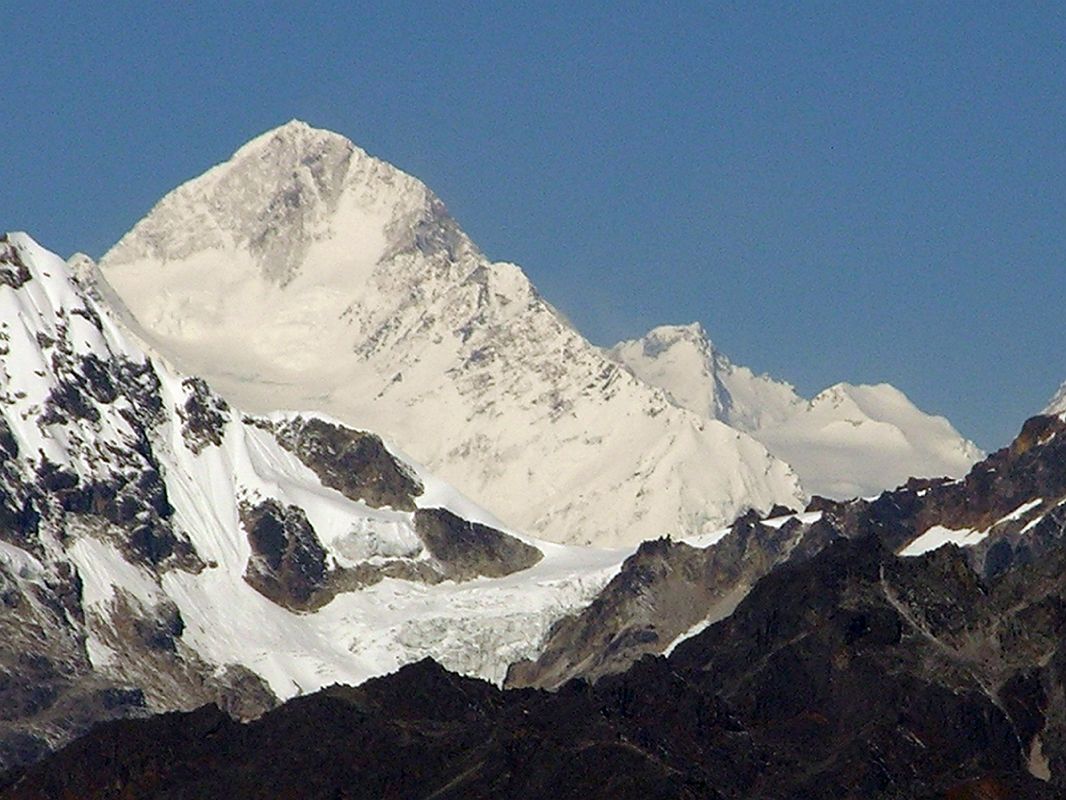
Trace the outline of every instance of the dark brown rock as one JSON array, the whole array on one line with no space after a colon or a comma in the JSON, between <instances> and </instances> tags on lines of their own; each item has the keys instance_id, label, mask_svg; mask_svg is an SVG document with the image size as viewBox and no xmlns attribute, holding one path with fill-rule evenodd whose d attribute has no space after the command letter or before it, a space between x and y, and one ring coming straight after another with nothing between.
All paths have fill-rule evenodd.
<instances>
[{"instance_id":1,"label":"dark brown rock","mask_svg":"<svg viewBox=\"0 0 1066 800\"><path fill-rule=\"evenodd\" d=\"M182 380L182 386L189 394L182 408L178 412L182 419L182 434L186 444L192 452L199 453L209 445L220 446L224 433L224 427L229 414L229 406L222 398L212 392L203 379L194 377Z\"/></svg>"},{"instance_id":2,"label":"dark brown rock","mask_svg":"<svg viewBox=\"0 0 1066 800\"><path fill-rule=\"evenodd\" d=\"M10 243L9 237L5 234L0 237L0 284L6 285L14 289L18 289L33 278L28 266L23 262L18 249Z\"/></svg>"},{"instance_id":3,"label":"dark brown rock","mask_svg":"<svg viewBox=\"0 0 1066 800\"><path fill-rule=\"evenodd\" d=\"M333 595L325 593L327 579L326 554L303 510L293 505L283 506L272 498L255 505L244 503L240 508L241 522L247 533L252 552L244 577L250 585L270 600L294 610L308 610L329 601Z\"/></svg>"},{"instance_id":4,"label":"dark brown rock","mask_svg":"<svg viewBox=\"0 0 1066 800\"><path fill-rule=\"evenodd\" d=\"M379 436L332 424L320 419L298 417L274 428L279 443L295 455L316 474L325 486L336 490L353 501L364 502L375 508L388 506L398 510L413 511L415 506L414 498L422 494L423 488L412 473L390 454Z\"/></svg>"},{"instance_id":5,"label":"dark brown rock","mask_svg":"<svg viewBox=\"0 0 1066 800\"><path fill-rule=\"evenodd\" d=\"M467 580L478 576L501 577L533 566L543 558L543 554L535 547L490 527L465 520L444 508L418 509L415 513L415 529L429 552L439 564L443 577L458 580Z\"/></svg>"}]
</instances>

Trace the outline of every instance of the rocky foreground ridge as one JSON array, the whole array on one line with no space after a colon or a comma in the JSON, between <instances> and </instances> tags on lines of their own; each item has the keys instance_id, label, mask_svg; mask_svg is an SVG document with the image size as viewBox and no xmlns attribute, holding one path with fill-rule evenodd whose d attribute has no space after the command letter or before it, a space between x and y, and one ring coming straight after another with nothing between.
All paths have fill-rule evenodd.
<instances>
[{"instance_id":1,"label":"rocky foreground ridge","mask_svg":"<svg viewBox=\"0 0 1066 800\"><path fill-rule=\"evenodd\" d=\"M1066 789L1066 665L1061 633L1066 617L1066 550L1053 547L1040 560L987 579L977 574L961 549L949 546L917 557L897 557L874 536L835 540L808 560L783 565L762 579L729 617L679 645L668 658L646 657L621 674L563 684L555 693L530 689L501 691L479 680L460 678L427 661L356 688L334 687L289 702L252 723L239 724L214 707L149 719L107 723L34 768L9 775L0 798L156 796L160 797L722 798L1051 798Z\"/></svg>"},{"instance_id":2,"label":"rocky foreground ridge","mask_svg":"<svg viewBox=\"0 0 1066 800\"><path fill-rule=\"evenodd\" d=\"M508 689L456 675L427 660L356 687L335 686L288 702L251 723L239 723L213 705L191 712L107 723L37 765L7 773L0 797L220 797L823 798L1054 798L1066 792L1066 524L1066 414L1029 419L1013 443L980 463L961 481L915 481L873 501L816 501L803 513L741 518L714 543L653 542L643 545L586 611L558 625L540 663L543 688ZM647 654L639 645L670 638L685 624L666 657ZM605 633L589 646L567 651L573 630ZM707 624L673 621L687 605Z\"/></svg>"}]
</instances>

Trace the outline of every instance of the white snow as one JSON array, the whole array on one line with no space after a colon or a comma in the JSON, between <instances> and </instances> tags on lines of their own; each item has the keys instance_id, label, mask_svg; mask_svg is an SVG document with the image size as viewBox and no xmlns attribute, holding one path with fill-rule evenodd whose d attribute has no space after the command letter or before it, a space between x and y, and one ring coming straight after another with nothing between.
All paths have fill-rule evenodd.
<instances>
[{"instance_id":1,"label":"white snow","mask_svg":"<svg viewBox=\"0 0 1066 800\"><path fill-rule=\"evenodd\" d=\"M986 539L992 530L1002 524L1020 519L1044 502L1043 498L1037 498L1020 505L984 530L962 529L951 529L940 525L932 526L900 551L900 556L917 556L936 549L950 543L962 547L972 546ZM1029 522L1020 532L1025 533L1034 527L1043 517L1037 517Z\"/></svg>"},{"instance_id":2,"label":"white snow","mask_svg":"<svg viewBox=\"0 0 1066 800\"><path fill-rule=\"evenodd\" d=\"M154 576L144 568L128 563L115 545L84 534L66 551L70 561L76 565L83 584L83 601L87 607L97 607L106 605L114 598L116 587L125 590L146 606L154 605L162 596Z\"/></svg>"},{"instance_id":3,"label":"white snow","mask_svg":"<svg viewBox=\"0 0 1066 800\"><path fill-rule=\"evenodd\" d=\"M8 572L18 579L32 581L39 581L44 571L44 567L37 558L25 550L7 542L0 540L0 564L7 568Z\"/></svg>"},{"instance_id":4,"label":"white snow","mask_svg":"<svg viewBox=\"0 0 1066 800\"><path fill-rule=\"evenodd\" d=\"M692 626L669 643L662 653L663 657L669 657L680 643L697 635L705 630L713 623L709 618L698 621Z\"/></svg>"},{"instance_id":5,"label":"white snow","mask_svg":"<svg viewBox=\"0 0 1066 800\"><path fill-rule=\"evenodd\" d=\"M700 534L682 538L681 541L694 547L703 548L709 547L717 543L732 531L732 527L722 527ZM785 515L761 520L761 524L777 529L781 527L789 521L794 519L805 525L810 525L822 518L821 511Z\"/></svg>"},{"instance_id":6,"label":"white snow","mask_svg":"<svg viewBox=\"0 0 1066 800\"><path fill-rule=\"evenodd\" d=\"M794 519L804 525L810 525L821 519L822 515L822 511L814 511L788 515L762 520L761 524L777 529L781 528L787 522Z\"/></svg>"},{"instance_id":7,"label":"white snow","mask_svg":"<svg viewBox=\"0 0 1066 800\"><path fill-rule=\"evenodd\" d=\"M357 683L428 655L451 669L501 683L509 663L536 655L552 623L562 614L588 603L615 573L628 552L566 549L549 551L540 565L505 578L423 585L389 579L359 592L346 593L313 614L294 614L269 602L233 573L217 568L196 576L178 572L167 573L163 583L166 593L179 604L187 626L183 639L213 663L243 663L266 678L277 694L286 697L336 682ZM225 605L214 601L225 596Z\"/></svg>"},{"instance_id":8,"label":"white snow","mask_svg":"<svg viewBox=\"0 0 1066 800\"><path fill-rule=\"evenodd\" d=\"M1066 416L1066 381L1064 381L1049 402L1047 406L1042 413L1046 415L1062 415Z\"/></svg>"},{"instance_id":9,"label":"white snow","mask_svg":"<svg viewBox=\"0 0 1066 800\"><path fill-rule=\"evenodd\" d=\"M962 547L971 546L977 544L988 536L988 530L977 531L970 529L951 529L940 525L936 525L931 527L900 551L898 555L907 557L920 555L937 549L948 544L952 544Z\"/></svg>"},{"instance_id":10,"label":"white snow","mask_svg":"<svg viewBox=\"0 0 1066 800\"><path fill-rule=\"evenodd\" d=\"M996 525L1006 522L1012 521L1024 517L1030 511L1038 507L1044 502L1042 498L1037 498L1022 504L1012 511L997 521Z\"/></svg>"},{"instance_id":11,"label":"white snow","mask_svg":"<svg viewBox=\"0 0 1066 800\"><path fill-rule=\"evenodd\" d=\"M675 404L708 418L717 419L751 435L796 470L806 492L839 499L878 494L903 483L909 477L963 476L983 454L972 443L962 438L946 419L920 412L902 392L887 384L855 386L841 382L807 401L797 395L792 386L733 363L713 347L700 325L657 327L640 339L619 343L608 354L646 382L664 389Z\"/></svg>"}]
</instances>

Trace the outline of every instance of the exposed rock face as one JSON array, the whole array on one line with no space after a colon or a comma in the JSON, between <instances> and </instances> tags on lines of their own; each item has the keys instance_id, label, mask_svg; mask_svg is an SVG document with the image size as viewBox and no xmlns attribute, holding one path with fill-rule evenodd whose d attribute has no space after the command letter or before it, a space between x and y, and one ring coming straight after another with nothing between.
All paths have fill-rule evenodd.
<instances>
[{"instance_id":1,"label":"exposed rock face","mask_svg":"<svg viewBox=\"0 0 1066 800\"><path fill-rule=\"evenodd\" d=\"M209 445L219 447L221 443L229 408L225 401L213 393L201 378L186 378L182 383L183 388L189 390L188 398L179 413L183 421L182 434L190 450L196 454Z\"/></svg>"},{"instance_id":2,"label":"exposed rock face","mask_svg":"<svg viewBox=\"0 0 1066 800\"><path fill-rule=\"evenodd\" d=\"M589 607L556 623L545 648L536 661L513 664L505 684L512 687L531 686L554 688L577 676L593 681L606 674L623 671L645 654L662 652L676 639L699 624L709 624L727 616L755 582L786 557L797 527L804 527L794 520L779 527L764 526L753 512L734 523L729 534L717 544L703 547L663 539L643 543Z\"/></svg>"},{"instance_id":3,"label":"exposed rock face","mask_svg":"<svg viewBox=\"0 0 1066 800\"><path fill-rule=\"evenodd\" d=\"M929 795L980 776L982 772L1040 774L1061 791L1066 779L1062 757L1063 676L1059 669L1066 559L1061 543L1040 566L1022 567L989 584L974 573L960 549L947 547L917 558L893 558L872 538L839 541L804 565L785 565L765 578L729 619L679 646L670 662L677 668L714 676L716 686L742 720L766 722L772 745L797 765L853 762L834 779L823 772L802 780L798 791L831 796L865 786L871 794L907 796L906 792L886 793L897 775L933 760L942 774L922 787ZM1051 764L1049 774L1033 761L1034 752Z\"/></svg>"},{"instance_id":4,"label":"exposed rock face","mask_svg":"<svg viewBox=\"0 0 1066 800\"><path fill-rule=\"evenodd\" d=\"M96 721L149 713L143 691L95 672L86 653L78 620L68 616L66 605L80 610L80 586L75 576L68 573L66 583L55 580L61 576L46 577L33 559L20 564L10 558L0 558L0 731L0 761L5 767L38 759L59 744L87 731Z\"/></svg>"},{"instance_id":5,"label":"exposed rock face","mask_svg":"<svg viewBox=\"0 0 1066 800\"><path fill-rule=\"evenodd\" d=\"M500 577L532 567L543 558L543 554L536 548L492 528L465 520L444 508L418 509L415 515L416 530L430 554L442 565L444 576L455 580L465 580L479 576Z\"/></svg>"},{"instance_id":6,"label":"exposed rock face","mask_svg":"<svg viewBox=\"0 0 1066 800\"><path fill-rule=\"evenodd\" d=\"M327 575L326 554L304 512L297 506L282 507L277 501L268 500L254 506L246 504L241 507L241 521L247 532L252 551L244 577L258 591L272 601L290 608L308 608L314 606L316 597L324 587Z\"/></svg>"},{"instance_id":7,"label":"exposed rock face","mask_svg":"<svg viewBox=\"0 0 1066 800\"><path fill-rule=\"evenodd\" d=\"M427 661L355 689L336 687L291 702L248 725L238 725L209 707L190 714L109 723L28 772L9 776L4 798L57 796L76 787L80 797L142 796L542 798L893 798L1055 798L1066 790L1066 689L1060 632L1066 620L1066 549L1057 548L1038 564L1016 568L991 583L976 575L959 549L949 547L915 558L898 558L869 537L835 540L811 558L783 565L758 582L732 615L679 645L670 658L645 658L623 673L565 685L557 692L495 689L486 683L454 676Z\"/></svg>"},{"instance_id":8,"label":"exposed rock face","mask_svg":"<svg viewBox=\"0 0 1066 800\"><path fill-rule=\"evenodd\" d=\"M815 497L810 508L823 511L825 520L841 532L875 533L893 551L913 552L921 536L937 526L968 535L959 537L967 557L979 572L991 577L1013 566L1031 562L1047 549L1059 546L1066 514L1066 439L1066 421L1056 416L1036 416L1027 421L1013 443L981 461L962 480L913 480L893 492L886 492L873 501L857 500L839 504Z\"/></svg>"},{"instance_id":9,"label":"exposed rock face","mask_svg":"<svg viewBox=\"0 0 1066 800\"><path fill-rule=\"evenodd\" d=\"M6 233L0 237L0 282L14 289L18 289L30 280L32 276L29 269L22 259L21 255Z\"/></svg>"},{"instance_id":10,"label":"exposed rock face","mask_svg":"<svg viewBox=\"0 0 1066 800\"><path fill-rule=\"evenodd\" d=\"M389 577L433 583L445 580L465 581L478 577L501 577L532 567L544 557L536 547L487 526L470 522L443 508L419 509L414 513L414 528L433 561L416 561L400 558L384 559L351 567L334 567L327 563L327 555L305 513L297 506L282 507L277 501L269 500L256 505L244 504L241 508L242 524L247 532L252 551L244 577L247 582L268 599L291 610L302 611L312 610L326 604L339 592L356 590Z\"/></svg>"},{"instance_id":11,"label":"exposed rock face","mask_svg":"<svg viewBox=\"0 0 1066 800\"><path fill-rule=\"evenodd\" d=\"M356 431L315 418L305 419L299 416L276 427L276 433L280 444L292 452L317 475L324 485L337 490L353 501L362 501L375 508L388 506L398 510L411 511L415 510L415 498L423 493L423 488L414 475L388 452L379 436L366 432Z\"/></svg>"}]
</instances>

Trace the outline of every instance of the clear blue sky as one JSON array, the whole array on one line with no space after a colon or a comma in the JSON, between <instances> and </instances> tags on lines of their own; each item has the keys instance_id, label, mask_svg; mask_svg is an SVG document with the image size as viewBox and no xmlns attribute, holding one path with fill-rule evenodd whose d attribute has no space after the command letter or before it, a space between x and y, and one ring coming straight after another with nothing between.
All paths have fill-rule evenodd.
<instances>
[{"instance_id":1,"label":"clear blue sky","mask_svg":"<svg viewBox=\"0 0 1066 800\"><path fill-rule=\"evenodd\" d=\"M294 117L340 132L428 183L490 257L520 263L545 295L597 344L633 336L658 323L699 321L732 359L792 382L807 395L837 381L895 383L925 409L944 414L984 448L1002 446L1066 375L1066 11L1055 3L611 4L311 3L26 3L2 1L0 228L24 229L64 256L79 249L98 257L168 190L223 159L250 137Z\"/></svg>"}]
</instances>

